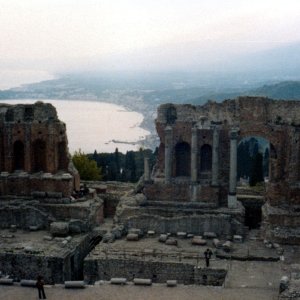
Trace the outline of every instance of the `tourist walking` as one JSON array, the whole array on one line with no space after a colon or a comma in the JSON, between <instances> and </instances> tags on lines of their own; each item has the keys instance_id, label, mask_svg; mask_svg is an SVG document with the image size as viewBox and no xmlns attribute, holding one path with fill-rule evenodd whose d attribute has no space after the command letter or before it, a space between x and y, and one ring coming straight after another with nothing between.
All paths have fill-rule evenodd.
<instances>
[{"instance_id":1,"label":"tourist walking","mask_svg":"<svg viewBox=\"0 0 300 300\"><path fill-rule=\"evenodd\" d=\"M37 278L36 286L38 290L39 298L40 299L46 299L46 296L44 290L44 282L43 277L39 275Z\"/></svg>"},{"instance_id":2,"label":"tourist walking","mask_svg":"<svg viewBox=\"0 0 300 300\"><path fill-rule=\"evenodd\" d=\"M206 267L210 267L209 266L210 259L213 253L212 252L208 247L207 249L204 253L205 258L206 262Z\"/></svg>"}]
</instances>

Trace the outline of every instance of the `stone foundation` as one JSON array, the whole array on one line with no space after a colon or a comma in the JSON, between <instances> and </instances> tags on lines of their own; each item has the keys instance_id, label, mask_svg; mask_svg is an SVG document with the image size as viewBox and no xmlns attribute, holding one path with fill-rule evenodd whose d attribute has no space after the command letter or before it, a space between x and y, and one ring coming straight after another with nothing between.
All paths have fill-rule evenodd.
<instances>
[{"instance_id":1,"label":"stone foundation","mask_svg":"<svg viewBox=\"0 0 300 300\"><path fill-rule=\"evenodd\" d=\"M86 258L84 262L84 277L87 282L94 282L98 280L109 280L115 277L123 277L130 281L131 281L135 278L145 278L150 279L155 283L165 283L169 280L177 280L178 283L185 284L197 284L218 286L222 286L228 271L220 269L199 268L187 263L150 261L142 261L138 259L103 258L95 259Z\"/></svg>"}]
</instances>

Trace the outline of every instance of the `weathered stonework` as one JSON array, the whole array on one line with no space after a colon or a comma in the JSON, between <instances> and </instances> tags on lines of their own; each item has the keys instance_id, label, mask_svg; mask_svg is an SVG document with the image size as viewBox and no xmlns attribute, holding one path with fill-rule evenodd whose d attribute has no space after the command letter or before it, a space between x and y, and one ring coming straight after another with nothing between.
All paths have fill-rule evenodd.
<instances>
[{"instance_id":1,"label":"weathered stonework","mask_svg":"<svg viewBox=\"0 0 300 300\"><path fill-rule=\"evenodd\" d=\"M42 274L48 283L61 283L66 280L73 280L82 278L82 271L83 259L99 240L101 236L92 230L103 222L103 200L98 197L94 189L89 189L84 193L77 193L80 188L80 180L78 172L72 163L68 150L66 130L65 124L58 119L56 110L52 105L39 102L32 105L0 105L0 230L7 233L0 236L0 271L16 280L25 279L36 279L37 275ZM13 230L14 234L6 234Z\"/></svg>"},{"instance_id":2,"label":"weathered stonework","mask_svg":"<svg viewBox=\"0 0 300 300\"><path fill-rule=\"evenodd\" d=\"M240 140L246 137L257 136L264 138L270 142L269 179L267 184L265 197L266 203L263 209L263 232L266 238L277 241L288 243L299 243L300 239L299 219L300 213L300 101L279 101L257 97L240 97L233 100L227 100L221 103L209 102L201 106L165 104L159 107L156 122L156 126L160 141L157 161L150 179L146 181L143 192L151 206L177 202L182 203L197 203L212 209L219 207L225 208L222 214L226 215L232 209L238 210L236 191L237 145ZM241 209L240 216L244 215ZM239 226L244 226L242 221ZM197 216L197 208L194 212Z\"/></svg>"},{"instance_id":3,"label":"weathered stonework","mask_svg":"<svg viewBox=\"0 0 300 300\"><path fill-rule=\"evenodd\" d=\"M61 191L65 197L70 196L73 190L79 190L79 176L77 171L71 164L68 151L68 144L65 124L58 119L56 109L50 104L46 104L42 102L36 102L35 104L29 105L13 105L1 104L0 109L0 193L2 195L12 194L15 195L30 195L32 191Z\"/></svg>"}]
</instances>

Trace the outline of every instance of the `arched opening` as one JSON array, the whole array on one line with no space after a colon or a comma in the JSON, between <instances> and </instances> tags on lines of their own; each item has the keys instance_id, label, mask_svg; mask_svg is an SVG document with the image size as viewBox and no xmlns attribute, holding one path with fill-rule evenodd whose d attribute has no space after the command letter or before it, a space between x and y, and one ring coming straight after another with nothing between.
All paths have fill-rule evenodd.
<instances>
[{"instance_id":1,"label":"arched opening","mask_svg":"<svg viewBox=\"0 0 300 300\"><path fill-rule=\"evenodd\" d=\"M212 167L212 148L210 145L206 144L205 144L201 147L200 156L200 171L203 172L207 172L211 171Z\"/></svg>"},{"instance_id":2,"label":"arched opening","mask_svg":"<svg viewBox=\"0 0 300 300\"><path fill-rule=\"evenodd\" d=\"M176 173L176 177L183 176L190 176L191 162L191 151L190 146L189 144L185 142L181 142L176 145L175 150L176 170L175 175Z\"/></svg>"},{"instance_id":3,"label":"arched opening","mask_svg":"<svg viewBox=\"0 0 300 300\"><path fill-rule=\"evenodd\" d=\"M67 161L66 146L66 142L62 141L64 142L59 142L57 147L58 157L58 170L67 170L67 165L68 159Z\"/></svg>"},{"instance_id":4,"label":"arched opening","mask_svg":"<svg viewBox=\"0 0 300 300\"><path fill-rule=\"evenodd\" d=\"M46 144L44 140L38 139L33 144L33 154L32 165L32 169L34 172L45 171L46 171Z\"/></svg>"},{"instance_id":5,"label":"arched opening","mask_svg":"<svg viewBox=\"0 0 300 300\"><path fill-rule=\"evenodd\" d=\"M265 183L268 179L269 175L269 171L270 145L269 141L264 138L255 136L245 137L239 142L237 152L237 180L238 184L237 191L237 196L245 208L245 225L250 229L256 229L260 228L262 217L262 212L261 208L264 203Z\"/></svg>"},{"instance_id":6,"label":"arched opening","mask_svg":"<svg viewBox=\"0 0 300 300\"><path fill-rule=\"evenodd\" d=\"M24 146L23 142L22 142L18 140L18 141L15 142L13 146L13 169L16 170L24 170Z\"/></svg>"}]
</instances>

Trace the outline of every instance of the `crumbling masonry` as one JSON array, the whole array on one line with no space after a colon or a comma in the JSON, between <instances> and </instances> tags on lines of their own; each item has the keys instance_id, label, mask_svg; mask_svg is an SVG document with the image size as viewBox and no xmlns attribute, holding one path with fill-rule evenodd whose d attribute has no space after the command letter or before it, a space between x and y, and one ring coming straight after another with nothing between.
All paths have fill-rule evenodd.
<instances>
[{"instance_id":1,"label":"crumbling masonry","mask_svg":"<svg viewBox=\"0 0 300 300\"><path fill-rule=\"evenodd\" d=\"M221 103L209 102L202 106L165 104L159 107L156 122L157 132L160 138L160 143L157 162L151 175L145 159L145 182L144 193L147 200L140 206L136 215L130 214L125 208L120 215L127 216L128 224L141 228L153 228L159 232L183 231L201 234L206 231L213 231L219 235L244 234L243 210L236 196L237 172L237 145L243 137L259 136L264 138L270 142L269 179L266 190L266 202L263 208L263 234L268 239L283 243L300 244L300 105L299 101L277 101L265 98L251 97L241 97L234 100L227 100Z\"/></svg>"}]
</instances>

